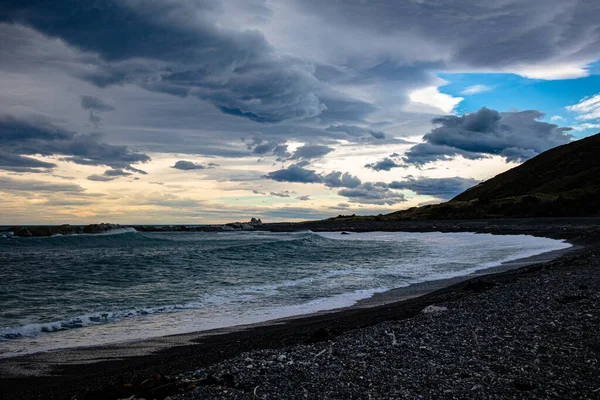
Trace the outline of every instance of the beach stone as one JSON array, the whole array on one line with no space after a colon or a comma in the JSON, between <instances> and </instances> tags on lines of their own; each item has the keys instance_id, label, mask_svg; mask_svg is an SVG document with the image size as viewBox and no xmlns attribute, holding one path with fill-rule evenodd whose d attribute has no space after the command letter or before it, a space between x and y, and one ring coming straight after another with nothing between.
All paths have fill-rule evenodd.
<instances>
[{"instance_id":1,"label":"beach stone","mask_svg":"<svg viewBox=\"0 0 600 400\"><path fill-rule=\"evenodd\" d=\"M536 389L536 385L532 382L527 380L519 379L515 379L513 382L515 388L520 391L530 391Z\"/></svg>"},{"instance_id":2,"label":"beach stone","mask_svg":"<svg viewBox=\"0 0 600 400\"><path fill-rule=\"evenodd\" d=\"M566 295L556 298L556 300L560 303L565 304L577 302L584 300L588 298L588 296L584 295Z\"/></svg>"},{"instance_id":3,"label":"beach stone","mask_svg":"<svg viewBox=\"0 0 600 400\"><path fill-rule=\"evenodd\" d=\"M205 378L196 382L199 385L204 386L217 385L221 385L221 380L210 374Z\"/></svg>"},{"instance_id":4,"label":"beach stone","mask_svg":"<svg viewBox=\"0 0 600 400\"><path fill-rule=\"evenodd\" d=\"M332 340L335 336L329 329L325 328L320 328L314 332L307 341L309 343L315 343Z\"/></svg>"},{"instance_id":5,"label":"beach stone","mask_svg":"<svg viewBox=\"0 0 600 400\"><path fill-rule=\"evenodd\" d=\"M234 387L235 385L235 376L229 373L225 373L227 374L223 374L220 378L224 385L228 387Z\"/></svg>"},{"instance_id":6,"label":"beach stone","mask_svg":"<svg viewBox=\"0 0 600 400\"><path fill-rule=\"evenodd\" d=\"M440 306L430 305L426 307L420 312L427 314L429 314L440 313L448 310L448 308L444 306Z\"/></svg>"}]
</instances>

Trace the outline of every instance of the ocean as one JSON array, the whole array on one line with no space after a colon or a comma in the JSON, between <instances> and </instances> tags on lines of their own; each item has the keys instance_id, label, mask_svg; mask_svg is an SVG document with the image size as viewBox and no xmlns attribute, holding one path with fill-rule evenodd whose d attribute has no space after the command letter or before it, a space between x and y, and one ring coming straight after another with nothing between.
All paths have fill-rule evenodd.
<instances>
[{"instance_id":1,"label":"ocean","mask_svg":"<svg viewBox=\"0 0 600 400\"><path fill-rule=\"evenodd\" d=\"M0 358L43 351L112 343L247 324L349 306L376 293L416 283L459 276L499 265L503 262L570 247L567 242L523 235L494 236L489 234L377 232L342 234L338 232L326 233L211 232L183 233L178 232L144 233L128 230L110 234L61 236L45 238L0 238Z\"/></svg>"}]
</instances>

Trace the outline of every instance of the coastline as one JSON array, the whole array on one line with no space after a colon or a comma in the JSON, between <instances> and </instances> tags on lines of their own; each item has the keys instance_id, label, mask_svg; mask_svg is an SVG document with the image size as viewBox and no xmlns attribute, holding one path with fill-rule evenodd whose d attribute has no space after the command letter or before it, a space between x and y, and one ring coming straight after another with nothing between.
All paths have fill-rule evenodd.
<instances>
[{"instance_id":1,"label":"coastline","mask_svg":"<svg viewBox=\"0 0 600 400\"><path fill-rule=\"evenodd\" d=\"M119 383L126 370L136 370L140 376L151 376L155 374L172 375L224 360L246 351L257 349L275 348L309 342L316 332L326 330L336 336L344 332L388 321L409 318L418 314L426 306L470 295L464 290L466 283L480 281L484 275L486 280L498 285L512 281L526 274L533 273L550 261L564 259L566 254L576 257L598 244L598 224L579 226L580 221L576 221L565 230L551 229L553 238L567 239L574 247L514 261L466 276L417 284L377 294L350 307L297 316L255 324L103 346L42 353L0 360L0 381L2 398L48 398L51 392L53 398L69 398L75 394L90 393L86 398L101 398ZM430 223L431 228L438 227L438 223Z\"/></svg>"}]
</instances>

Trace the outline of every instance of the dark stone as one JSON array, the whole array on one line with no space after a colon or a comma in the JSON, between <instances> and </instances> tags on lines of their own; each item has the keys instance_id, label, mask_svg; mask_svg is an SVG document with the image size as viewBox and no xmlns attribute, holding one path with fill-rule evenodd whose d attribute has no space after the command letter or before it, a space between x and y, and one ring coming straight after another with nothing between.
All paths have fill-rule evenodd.
<instances>
[{"instance_id":1,"label":"dark stone","mask_svg":"<svg viewBox=\"0 0 600 400\"><path fill-rule=\"evenodd\" d=\"M234 387L235 385L235 379L234 375L227 373L225 374L223 374L220 378L224 386L230 387Z\"/></svg>"},{"instance_id":2,"label":"dark stone","mask_svg":"<svg viewBox=\"0 0 600 400\"><path fill-rule=\"evenodd\" d=\"M223 381L217 378L212 375L208 375L207 377L203 379L198 381L197 384L201 386L221 385L223 384Z\"/></svg>"},{"instance_id":3,"label":"dark stone","mask_svg":"<svg viewBox=\"0 0 600 400\"><path fill-rule=\"evenodd\" d=\"M476 280L478 281L468 281L464 288L465 291L480 292L487 290L497 285L496 283L480 280Z\"/></svg>"},{"instance_id":4,"label":"dark stone","mask_svg":"<svg viewBox=\"0 0 600 400\"><path fill-rule=\"evenodd\" d=\"M348 235L351 233L349 233L345 231L344 231L340 233L342 234L340 235Z\"/></svg>"},{"instance_id":5,"label":"dark stone","mask_svg":"<svg viewBox=\"0 0 600 400\"><path fill-rule=\"evenodd\" d=\"M14 235L18 237L31 237L33 236L29 229L25 228L19 228L14 231Z\"/></svg>"},{"instance_id":6,"label":"dark stone","mask_svg":"<svg viewBox=\"0 0 600 400\"><path fill-rule=\"evenodd\" d=\"M586 285L583 285L583 284L579 286L579 290L587 290L590 288Z\"/></svg>"},{"instance_id":7,"label":"dark stone","mask_svg":"<svg viewBox=\"0 0 600 400\"><path fill-rule=\"evenodd\" d=\"M584 295L566 295L555 299L561 304L565 304L577 302L584 300L588 298L588 296Z\"/></svg>"},{"instance_id":8,"label":"dark stone","mask_svg":"<svg viewBox=\"0 0 600 400\"><path fill-rule=\"evenodd\" d=\"M520 391L530 391L536 389L536 385L533 382L525 380L519 379L517 379L513 381L513 383L516 389Z\"/></svg>"},{"instance_id":9,"label":"dark stone","mask_svg":"<svg viewBox=\"0 0 600 400\"><path fill-rule=\"evenodd\" d=\"M325 328L320 328L314 332L307 341L309 343L315 343L332 340L335 336L329 329Z\"/></svg>"}]
</instances>

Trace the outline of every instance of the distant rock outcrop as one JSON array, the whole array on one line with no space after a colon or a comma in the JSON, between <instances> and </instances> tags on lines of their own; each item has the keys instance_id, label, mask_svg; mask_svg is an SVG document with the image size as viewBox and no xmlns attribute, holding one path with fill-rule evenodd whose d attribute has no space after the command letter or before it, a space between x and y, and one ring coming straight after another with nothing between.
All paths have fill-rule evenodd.
<instances>
[{"instance_id":1,"label":"distant rock outcrop","mask_svg":"<svg viewBox=\"0 0 600 400\"><path fill-rule=\"evenodd\" d=\"M43 226L21 227L17 227L11 228L15 236L20 237L46 237L59 235L88 234L96 234L109 232L116 229L123 229L123 226L115 224L102 223L100 224L93 224L85 226L73 226L66 224L55 226Z\"/></svg>"},{"instance_id":2,"label":"distant rock outcrop","mask_svg":"<svg viewBox=\"0 0 600 400\"><path fill-rule=\"evenodd\" d=\"M32 227L14 228L14 236L23 237L45 237L57 235L69 235L75 233L75 229L71 225L66 224L58 226L44 226Z\"/></svg>"},{"instance_id":3,"label":"distant rock outcrop","mask_svg":"<svg viewBox=\"0 0 600 400\"><path fill-rule=\"evenodd\" d=\"M123 229L123 226L116 224L103 223L99 224L91 224L84 227L83 228L83 233L88 234L96 234L109 232L116 229Z\"/></svg>"},{"instance_id":4,"label":"distant rock outcrop","mask_svg":"<svg viewBox=\"0 0 600 400\"><path fill-rule=\"evenodd\" d=\"M235 222L233 223L229 223L224 226L224 227L228 227L233 229L234 230L254 230L254 226L248 223L245 223Z\"/></svg>"}]
</instances>

